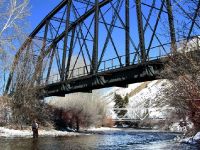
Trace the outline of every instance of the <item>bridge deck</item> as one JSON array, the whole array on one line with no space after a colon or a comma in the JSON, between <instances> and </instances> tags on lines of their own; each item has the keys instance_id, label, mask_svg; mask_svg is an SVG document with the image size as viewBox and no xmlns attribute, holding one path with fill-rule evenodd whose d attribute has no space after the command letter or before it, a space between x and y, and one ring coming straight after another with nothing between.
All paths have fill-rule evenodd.
<instances>
[{"instance_id":1,"label":"bridge deck","mask_svg":"<svg viewBox=\"0 0 200 150\"><path fill-rule=\"evenodd\" d=\"M94 77L94 75L88 75L70 79L64 82L59 81L55 83L49 84L43 86L42 89L44 89L44 95L45 97L52 96L63 96L66 94L76 92L90 92L94 89L96 89L115 86L123 87L127 87L128 84L133 83L148 81L155 80L158 76L163 67L163 63L160 59L156 59L145 63L145 64L140 63L142 64L132 65L128 66L110 70L97 73Z\"/></svg>"}]
</instances>

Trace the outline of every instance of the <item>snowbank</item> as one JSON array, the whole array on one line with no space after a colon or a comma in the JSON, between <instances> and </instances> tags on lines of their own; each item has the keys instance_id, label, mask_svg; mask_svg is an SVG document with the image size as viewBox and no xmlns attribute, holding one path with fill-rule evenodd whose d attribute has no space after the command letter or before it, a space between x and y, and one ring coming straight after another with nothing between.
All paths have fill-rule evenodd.
<instances>
[{"instance_id":1,"label":"snowbank","mask_svg":"<svg viewBox=\"0 0 200 150\"><path fill-rule=\"evenodd\" d=\"M200 144L200 132L199 132L193 137L191 137L183 139L180 141L181 143L194 144Z\"/></svg>"},{"instance_id":2,"label":"snowbank","mask_svg":"<svg viewBox=\"0 0 200 150\"><path fill-rule=\"evenodd\" d=\"M32 137L32 131L30 130L19 130L9 129L2 127L0 127L0 137L12 138L21 137L28 138ZM69 132L65 131L61 131L53 130L53 129L48 131L44 130L39 130L39 137L48 137L46 136L50 137L49 136L53 137L64 136L77 136L81 134L79 133Z\"/></svg>"},{"instance_id":3,"label":"snowbank","mask_svg":"<svg viewBox=\"0 0 200 150\"><path fill-rule=\"evenodd\" d=\"M110 127L112 128L108 127L103 127L97 128L93 127L95 128L90 128L86 130L85 129L86 133L98 133L96 134L100 133L104 133L119 132L127 132L125 133L134 132L164 132L168 133L172 132L170 133L176 133L174 132L163 130L156 130L158 129L154 130L141 129L127 128L120 128Z\"/></svg>"},{"instance_id":4,"label":"snowbank","mask_svg":"<svg viewBox=\"0 0 200 150\"><path fill-rule=\"evenodd\" d=\"M119 131L123 129L117 128L104 127L96 128L95 127L87 129L87 131Z\"/></svg>"}]
</instances>

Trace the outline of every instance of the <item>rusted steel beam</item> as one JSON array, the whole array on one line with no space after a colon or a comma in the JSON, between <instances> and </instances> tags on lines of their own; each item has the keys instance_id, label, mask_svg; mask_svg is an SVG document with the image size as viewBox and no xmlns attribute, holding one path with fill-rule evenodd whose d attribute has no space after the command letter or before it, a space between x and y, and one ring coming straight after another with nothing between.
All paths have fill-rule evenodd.
<instances>
[{"instance_id":1,"label":"rusted steel beam","mask_svg":"<svg viewBox=\"0 0 200 150\"><path fill-rule=\"evenodd\" d=\"M142 62L145 62L146 60L145 44L144 32L143 25L142 13L141 4L141 0L136 0L136 5L137 21L138 26L139 42L140 46L141 58Z\"/></svg>"},{"instance_id":2,"label":"rusted steel beam","mask_svg":"<svg viewBox=\"0 0 200 150\"><path fill-rule=\"evenodd\" d=\"M169 26L170 30L171 44L172 51L176 51L177 48L176 41L175 29L174 24L173 12L172 11L171 0L166 0L166 3L168 15Z\"/></svg>"}]
</instances>

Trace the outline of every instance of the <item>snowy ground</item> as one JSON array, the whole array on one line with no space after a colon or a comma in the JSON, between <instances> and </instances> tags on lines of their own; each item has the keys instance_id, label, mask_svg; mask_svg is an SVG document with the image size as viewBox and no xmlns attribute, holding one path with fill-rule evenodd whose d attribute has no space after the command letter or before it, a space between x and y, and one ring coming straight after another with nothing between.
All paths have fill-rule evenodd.
<instances>
[{"instance_id":1,"label":"snowy ground","mask_svg":"<svg viewBox=\"0 0 200 150\"><path fill-rule=\"evenodd\" d=\"M137 132L137 131L139 132L143 130L136 130L128 128L127 129L123 128L114 128L102 127L100 128L92 128L85 130L81 133L71 132L64 131L50 130L39 130L39 136L42 137L50 137L67 136L73 136L86 135L88 133L103 133L117 131L123 131L130 132L128 131L134 132L132 131ZM0 127L0 137L13 138L17 138L21 137L26 138L32 138L32 134L33 134L31 130L19 130L9 129L4 127ZM160 132L156 130L155 130L155 132ZM153 131L151 130L150 130L151 132Z\"/></svg>"},{"instance_id":2,"label":"snowy ground","mask_svg":"<svg viewBox=\"0 0 200 150\"><path fill-rule=\"evenodd\" d=\"M0 137L13 138L19 137L28 138L32 137L32 131L30 130L18 130L10 129L2 127L0 127ZM52 136L50 137L66 136L76 136L81 135L80 133L68 132L64 131L50 130L49 131L43 130L39 130L39 136L42 137L48 137Z\"/></svg>"},{"instance_id":3,"label":"snowy ground","mask_svg":"<svg viewBox=\"0 0 200 150\"><path fill-rule=\"evenodd\" d=\"M113 132L117 131L121 132L119 131L132 132L175 132L177 131L173 131L159 130L152 130L140 129L126 128L113 128L105 127L102 127L98 128L90 128L84 131L90 132L89 133L91 132L96 133ZM176 132L178 133L182 133L183 132Z\"/></svg>"},{"instance_id":4,"label":"snowy ground","mask_svg":"<svg viewBox=\"0 0 200 150\"><path fill-rule=\"evenodd\" d=\"M200 144L200 132L198 132L195 136L186 138L181 140L180 142L190 144Z\"/></svg>"},{"instance_id":5,"label":"snowy ground","mask_svg":"<svg viewBox=\"0 0 200 150\"><path fill-rule=\"evenodd\" d=\"M100 134L116 132L125 131L128 133L129 132L140 132L145 131L143 132L148 132L148 130L136 130L129 128L114 128L102 127L100 128L92 128L85 130L81 133L70 132L53 130L54 129L50 130L46 131L47 130L39 130L39 137L52 137L69 136L76 136L85 135L89 133L95 133ZM32 131L30 130L18 130L10 129L2 127L0 127L0 137L11 138L32 138ZM193 137L182 139L178 139L179 142L184 143L192 144L196 144L200 142L200 132L199 132ZM170 132L168 131L163 131L155 130L154 132ZM150 129L149 132L152 132Z\"/></svg>"}]
</instances>

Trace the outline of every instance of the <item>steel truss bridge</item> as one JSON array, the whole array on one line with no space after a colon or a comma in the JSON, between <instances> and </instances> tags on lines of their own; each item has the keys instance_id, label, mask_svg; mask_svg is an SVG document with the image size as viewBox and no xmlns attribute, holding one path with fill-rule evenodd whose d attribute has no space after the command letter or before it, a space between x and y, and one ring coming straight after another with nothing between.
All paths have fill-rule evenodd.
<instances>
[{"instance_id":1,"label":"steel truss bridge","mask_svg":"<svg viewBox=\"0 0 200 150\"><path fill-rule=\"evenodd\" d=\"M143 108L135 107L133 108L115 108L109 109L110 112L119 111L127 111L124 116L115 116L117 117L113 118L112 117L113 121L118 122L137 122L151 120L163 121L167 119L166 117L158 118L153 117L149 117L150 114L153 108L155 111L155 109L160 111L161 112L162 112L162 108L154 108L156 107L152 108L151 107L149 108ZM169 111L173 109L174 108L170 108L168 109Z\"/></svg>"},{"instance_id":2,"label":"steel truss bridge","mask_svg":"<svg viewBox=\"0 0 200 150\"><path fill-rule=\"evenodd\" d=\"M182 41L189 41L199 34L200 23L199 16L200 0L132 0L63 0L60 4L53 9L41 22L28 37L22 45L16 54L10 72L5 90L5 94L10 93L14 91L23 84L30 83L34 86L39 86L43 92L44 97L53 96L63 96L68 93L77 92L89 92L94 89L113 86L119 86L123 87L130 83L140 82L150 80L154 80L159 73L163 66L163 56L165 60L171 52L180 48Z\"/></svg>"}]
</instances>

